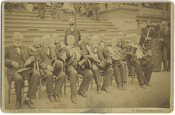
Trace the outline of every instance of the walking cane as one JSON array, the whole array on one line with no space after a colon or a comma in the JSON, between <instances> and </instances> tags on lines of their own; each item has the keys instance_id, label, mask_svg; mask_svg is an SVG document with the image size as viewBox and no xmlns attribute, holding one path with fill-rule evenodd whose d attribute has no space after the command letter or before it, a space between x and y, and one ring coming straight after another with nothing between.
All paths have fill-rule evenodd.
<instances>
[{"instance_id":1,"label":"walking cane","mask_svg":"<svg viewBox=\"0 0 175 115\"><path fill-rule=\"evenodd\" d=\"M64 93L66 99L66 88L67 78L67 74L66 76L64 86ZM65 62L63 62L63 70L65 73Z\"/></svg>"},{"instance_id":2,"label":"walking cane","mask_svg":"<svg viewBox=\"0 0 175 115\"><path fill-rule=\"evenodd\" d=\"M41 80L40 78L39 85L39 100L41 97ZM41 75L39 69L39 65L37 60L36 62L36 68L39 74L39 77Z\"/></svg>"}]
</instances>

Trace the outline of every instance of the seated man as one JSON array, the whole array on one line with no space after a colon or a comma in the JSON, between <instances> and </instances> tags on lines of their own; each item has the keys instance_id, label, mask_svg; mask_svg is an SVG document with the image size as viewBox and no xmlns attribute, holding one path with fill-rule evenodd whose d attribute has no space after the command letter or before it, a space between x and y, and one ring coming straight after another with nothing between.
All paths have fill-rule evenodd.
<instances>
[{"instance_id":1,"label":"seated man","mask_svg":"<svg viewBox=\"0 0 175 115\"><path fill-rule=\"evenodd\" d=\"M57 59L56 53L54 47L50 46L52 40L51 39L50 35L47 34L43 36L42 37L43 46L38 50L37 57L39 61L39 65L43 72L44 76L46 80L46 90L48 95L49 101L53 103L54 102L60 102L61 89L66 78L66 74L63 71L63 62L58 60ZM55 88L53 88L53 79L55 75L56 77L55 84Z\"/></svg>"},{"instance_id":2,"label":"seated man","mask_svg":"<svg viewBox=\"0 0 175 115\"><path fill-rule=\"evenodd\" d=\"M83 97L87 97L86 92L88 90L89 84L91 80L93 75L91 71L86 67L86 64L87 60L83 57L81 57L80 50L79 48L74 46L74 44L75 40L73 35L68 35L66 43L67 41L68 46L66 46L67 51L68 53L67 57L68 57L66 60L66 71L68 75L68 79L70 80L71 90L71 95L72 103L76 104L77 103L76 100L76 95L77 93L76 86L78 74L79 73L82 75L83 75L83 80L81 84L79 89L78 94L82 95ZM78 71L78 73L76 72ZM77 68L77 71L76 70Z\"/></svg>"},{"instance_id":3,"label":"seated man","mask_svg":"<svg viewBox=\"0 0 175 115\"><path fill-rule=\"evenodd\" d=\"M110 55L106 48L106 45L102 42L100 41L99 36L100 35L95 35L92 37L92 41L94 46L96 45L97 49L96 48L98 56L98 57L100 61L99 68L99 69L103 70L104 82L103 80L102 90L103 90L108 93L110 93L109 89L108 88L109 84L110 85L111 78L113 74L112 64L112 60Z\"/></svg>"},{"instance_id":4,"label":"seated man","mask_svg":"<svg viewBox=\"0 0 175 115\"><path fill-rule=\"evenodd\" d=\"M148 62L150 62L146 59L145 61L146 56L147 57L143 52L141 48L142 47L139 47L138 45L134 47L136 48L135 52L132 52L133 45L132 47L131 45L131 49L129 53L128 52L128 57L131 62L132 66L134 66L136 72L137 78L139 82L140 87L144 89L146 88L145 85L150 86L149 81L150 83L150 79L152 72L153 68L153 64L150 63L150 66ZM144 69L145 67L145 71ZM144 65L145 64L147 65Z\"/></svg>"},{"instance_id":5,"label":"seated man","mask_svg":"<svg viewBox=\"0 0 175 115\"><path fill-rule=\"evenodd\" d=\"M127 73L125 60L123 58L122 60L123 54L123 52L121 48L117 47L117 44L114 39L113 39L111 44L109 44L113 46L108 46L108 48L107 48L110 53L112 57L112 61L114 74L115 80L117 84L117 88L120 90L123 90L121 89L125 90L127 81L127 76L126 72Z\"/></svg>"},{"instance_id":6,"label":"seated man","mask_svg":"<svg viewBox=\"0 0 175 115\"><path fill-rule=\"evenodd\" d=\"M14 34L13 32L13 45L6 48L5 51L5 64L7 67L7 73L8 81L10 84L13 79L15 82L15 89L17 100L16 107L17 109L21 108L22 103L21 105L22 100L21 91L24 85L24 80L29 80L29 85L28 90L27 97L25 100L25 104L27 104L29 108L36 108L31 100L32 98L36 97L36 93L38 84L39 77L39 73L38 73L34 70L29 65L35 61L35 58L32 56L30 56L29 49L22 45L23 36L19 32L15 32Z\"/></svg>"},{"instance_id":7,"label":"seated man","mask_svg":"<svg viewBox=\"0 0 175 115\"><path fill-rule=\"evenodd\" d=\"M144 55L141 59L140 57L140 61L142 68L142 70L144 74L145 79L145 83L147 86L151 86L150 81L154 66L155 65L151 62L152 54L152 50L144 51L146 50L142 49L141 48L140 46L138 50L143 50L142 51ZM139 51L135 52L138 53L138 52Z\"/></svg>"},{"instance_id":8,"label":"seated man","mask_svg":"<svg viewBox=\"0 0 175 115\"><path fill-rule=\"evenodd\" d=\"M30 51L32 55L36 55L37 49L38 51L41 47L41 38L40 37L37 37L33 38L33 45L29 47Z\"/></svg>"},{"instance_id":9,"label":"seated man","mask_svg":"<svg viewBox=\"0 0 175 115\"><path fill-rule=\"evenodd\" d=\"M98 64L100 61L98 57L97 50L98 44L91 44L91 41L88 35L85 35L81 38L83 39L79 42L79 46L81 50L82 54L82 55L86 55L86 57L90 60L91 64L91 69L93 73L93 75L97 88L97 94L100 95L101 91L101 87L99 77L99 69Z\"/></svg>"}]
</instances>

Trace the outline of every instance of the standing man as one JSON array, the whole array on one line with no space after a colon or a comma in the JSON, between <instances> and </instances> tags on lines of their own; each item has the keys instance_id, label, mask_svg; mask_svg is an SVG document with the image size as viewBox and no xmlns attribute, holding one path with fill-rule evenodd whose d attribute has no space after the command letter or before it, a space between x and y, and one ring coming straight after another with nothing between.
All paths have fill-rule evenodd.
<instances>
[{"instance_id":1,"label":"standing man","mask_svg":"<svg viewBox=\"0 0 175 115\"><path fill-rule=\"evenodd\" d=\"M11 83L13 79L15 82L15 89L17 100L16 107L17 109L21 108L22 104L21 105L22 99L21 93L23 86L24 88L24 80L29 80L29 86L28 90L27 97L25 100L25 104L27 104L29 108L36 108L31 100L34 97L36 97L36 93L38 85L39 75L39 73L38 73L31 68L30 65L31 64L34 62L35 62L35 58L29 54L29 49L22 45L23 37L20 32L16 32L14 33L13 34L13 39L12 37L13 43L14 44L10 46L5 49L5 64L7 67L7 78L9 83Z\"/></svg>"},{"instance_id":2,"label":"standing man","mask_svg":"<svg viewBox=\"0 0 175 115\"><path fill-rule=\"evenodd\" d=\"M170 50L169 46L170 48L169 43L170 45L170 30L168 26L168 23L165 21L163 21L162 24L162 29L160 33L160 37L163 39L162 48L162 55L163 67L164 65L163 71L167 71L168 69L167 65L167 61L168 53L167 55L168 51L168 48Z\"/></svg>"},{"instance_id":3,"label":"standing man","mask_svg":"<svg viewBox=\"0 0 175 115\"><path fill-rule=\"evenodd\" d=\"M45 19L46 11L46 3L38 3L38 14L40 19Z\"/></svg>"},{"instance_id":4,"label":"standing man","mask_svg":"<svg viewBox=\"0 0 175 115\"><path fill-rule=\"evenodd\" d=\"M65 36L64 41L65 45L68 45L67 40L68 35L73 35L75 39L75 43L73 45L76 47L77 46L79 41L81 40L80 32L77 28L76 30L75 20L72 16L69 20L69 28L67 28L65 32Z\"/></svg>"},{"instance_id":5,"label":"standing man","mask_svg":"<svg viewBox=\"0 0 175 115\"><path fill-rule=\"evenodd\" d=\"M63 71L63 62L58 60L57 59L56 53L54 47L50 46L50 45L52 41L50 35L47 34L43 36L42 37L43 46L40 49L37 54L37 57L39 61L39 65L43 72L44 76L46 80L46 90L48 95L49 101L53 103L54 101L58 102L62 101L60 99L61 93L61 89L66 78L66 74ZM55 88L53 88L53 77L56 76L55 84Z\"/></svg>"},{"instance_id":6,"label":"standing man","mask_svg":"<svg viewBox=\"0 0 175 115\"><path fill-rule=\"evenodd\" d=\"M151 24L149 20L145 23L147 24L145 28L142 28L141 33L141 38L139 42L139 45L142 47L146 48L150 48L151 45L149 44L152 42L150 42L154 33L154 31L152 27L151 28Z\"/></svg>"},{"instance_id":7,"label":"standing man","mask_svg":"<svg viewBox=\"0 0 175 115\"><path fill-rule=\"evenodd\" d=\"M93 3L93 19L94 19L98 21L99 21L99 3Z\"/></svg>"}]
</instances>

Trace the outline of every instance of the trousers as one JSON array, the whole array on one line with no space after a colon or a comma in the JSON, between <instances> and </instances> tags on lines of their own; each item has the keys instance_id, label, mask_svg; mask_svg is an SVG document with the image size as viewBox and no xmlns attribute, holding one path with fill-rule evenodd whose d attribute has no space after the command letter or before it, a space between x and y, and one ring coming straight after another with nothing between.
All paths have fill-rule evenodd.
<instances>
[{"instance_id":1,"label":"trousers","mask_svg":"<svg viewBox=\"0 0 175 115\"><path fill-rule=\"evenodd\" d=\"M46 77L46 90L47 94L51 96L56 95L60 96L61 95L61 91L63 90L61 90L66 78L66 75L63 70L63 65L62 61L56 60L55 62L54 71L48 70L50 69L46 69L45 68L44 73ZM54 74L56 76L55 85L54 89L53 87L53 78Z\"/></svg>"},{"instance_id":2,"label":"trousers","mask_svg":"<svg viewBox=\"0 0 175 115\"><path fill-rule=\"evenodd\" d=\"M140 60L140 62L142 66L142 68L144 75L146 83L146 84L150 83L151 76L153 71L154 65L152 62L144 60ZM143 63L144 63L144 64L143 65Z\"/></svg>"},{"instance_id":3,"label":"trousers","mask_svg":"<svg viewBox=\"0 0 175 115\"><path fill-rule=\"evenodd\" d=\"M82 75L83 77L82 83L81 84L79 88L79 92L81 90L85 92L88 91L89 86L91 79L92 81L93 76L93 72L89 69L85 68L86 69L78 69L78 73Z\"/></svg>"},{"instance_id":4,"label":"trousers","mask_svg":"<svg viewBox=\"0 0 175 115\"><path fill-rule=\"evenodd\" d=\"M167 63L168 57L168 50L167 46L163 45L162 50L162 57L163 65L163 69L166 70L168 69Z\"/></svg>"},{"instance_id":5,"label":"trousers","mask_svg":"<svg viewBox=\"0 0 175 115\"><path fill-rule=\"evenodd\" d=\"M66 72L67 76L68 74L68 78L70 82L71 96L78 94L77 93L77 80L78 74L74 67L70 65L68 67L67 65Z\"/></svg>"},{"instance_id":6,"label":"trousers","mask_svg":"<svg viewBox=\"0 0 175 115\"><path fill-rule=\"evenodd\" d=\"M110 84L113 73L113 69L111 65L106 69L105 69L103 74L104 78L104 79L103 83L102 88L108 88L108 87Z\"/></svg>"},{"instance_id":7,"label":"trousers","mask_svg":"<svg viewBox=\"0 0 175 115\"><path fill-rule=\"evenodd\" d=\"M98 90L101 88L99 76L100 76L99 71L99 69L96 63L94 62L93 61L91 66L92 66L93 77L95 81L97 87L97 91Z\"/></svg>"},{"instance_id":8,"label":"trousers","mask_svg":"<svg viewBox=\"0 0 175 115\"><path fill-rule=\"evenodd\" d=\"M131 61L133 62L133 66L134 66L137 77L138 81L140 86L143 86L145 83L144 74L143 76L142 66L139 61L140 60L134 59Z\"/></svg>"},{"instance_id":9,"label":"trousers","mask_svg":"<svg viewBox=\"0 0 175 115\"><path fill-rule=\"evenodd\" d=\"M13 80L15 81L15 90L17 98L17 101L21 101L21 97L22 99L21 94L22 89L24 86L24 80L28 80L28 88L27 97L30 98L36 98L36 92L38 88L39 78L39 73L37 71L33 70L27 70L25 71L20 73L16 72L15 71Z\"/></svg>"},{"instance_id":10,"label":"trousers","mask_svg":"<svg viewBox=\"0 0 175 115\"><path fill-rule=\"evenodd\" d=\"M113 64L113 68L115 80L117 84L121 84L122 82L126 82L127 80L126 70L125 63L123 62L121 62L120 65L116 64Z\"/></svg>"}]
</instances>

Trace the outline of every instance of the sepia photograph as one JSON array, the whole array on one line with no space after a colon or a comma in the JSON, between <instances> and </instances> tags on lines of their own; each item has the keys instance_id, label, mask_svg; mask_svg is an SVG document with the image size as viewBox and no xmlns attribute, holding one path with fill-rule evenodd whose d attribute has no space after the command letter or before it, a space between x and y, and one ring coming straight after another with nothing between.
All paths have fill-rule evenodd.
<instances>
[{"instance_id":1,"label":"sepia photograph","mask_svg":"<svg viewBox=\"0 0 175 115\"><path fill-rule=\"evenodd\" d=\"M174 3L170 1L77 1L40 1L24 0L20 1L16 0L1 1L1 82L1 106L2 112L11 113L168 113L173 112L174 106Z\"/></svg>"}]
</instances>

